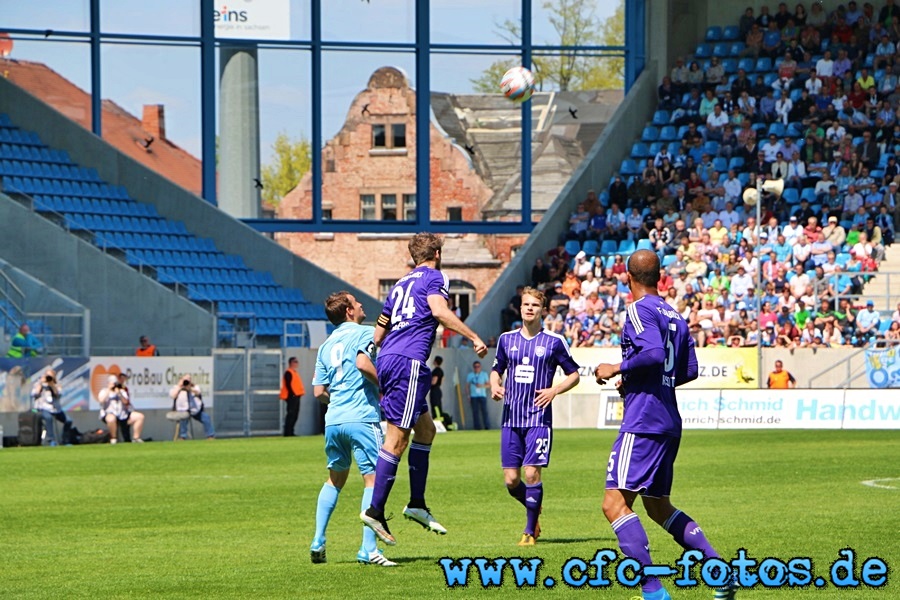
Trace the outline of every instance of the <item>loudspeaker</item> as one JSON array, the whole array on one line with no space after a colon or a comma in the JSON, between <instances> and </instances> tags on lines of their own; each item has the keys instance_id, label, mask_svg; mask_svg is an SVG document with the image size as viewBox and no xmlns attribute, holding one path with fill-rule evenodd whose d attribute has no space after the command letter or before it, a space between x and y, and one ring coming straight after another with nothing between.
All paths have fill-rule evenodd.
<instances>
[{"instance_id":1,"label":"loudspeaker","mask_svg":"<svg viewBox=\"0 0 900 600\"><path fill-rule=\"evenodd\" d=\"M774 179L765 181L762 185L762 191L773 194L777 197L781 197L784 189L784 183L783 179ZM742 195L745 205L752 206L756 205L758 199L757 188L751 187L745 190Z\"/></svg>"}]
</instances>

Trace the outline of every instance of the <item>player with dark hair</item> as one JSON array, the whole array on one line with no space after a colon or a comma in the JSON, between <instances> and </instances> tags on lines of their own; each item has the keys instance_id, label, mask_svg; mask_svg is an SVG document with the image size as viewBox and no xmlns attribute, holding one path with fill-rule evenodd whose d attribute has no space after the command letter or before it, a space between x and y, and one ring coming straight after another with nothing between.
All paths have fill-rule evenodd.
<instances>
[{"instance_id":1,"label":"player with dark hair","mask_svg":"<svg viewBox=\"0 0 900 600\"><path fill-rule=\"evenodd\" d=\"M538 521L543 499L542 468L549 465L552 443L552 401L557 395L567 392L579 383L578 366L572 357L564 336L543 330L541 324L544 294L532 288L525 288L522 294L520 312L523 325L517 330L501 334L490 378L492 399L504 401L501 434L501 460L507 491L526 508L526 523L519 546L533 546L540 533ZM566 375L563 381L554 387L553 380L558 365ZM521 478L521 470L524 465L525 483Z\"/></svg>"},{"instance_id":2,"label":"player with dark hair","mask_svg":"<svg viewBox=\"0 0 900 600\"><path fill-rule=\"evenodd\" d=\"M648 516L668 531L682 547L701 551L706 558L719 558L699 527L689 516L674 507L670 501L674 463L680 443L682 423L676 402L675 388L698 378L698 365L694 345L686 321L657 294L660 264L658 256L648 249L633 253L628 262L628 285L635 300L628 306L622 336L622 362L618 364L599 364L594 372L599 384L603 384L616 375L623 375L617 385L625 400L623 422L609 458L603 510L617 537L623 553L645 565L652 564L647 535L632 507L637 496L641 495ZM642 580L643 600L666 600L670 597L657 578ZM717 599L734 599L735 587L731 584L714 592Z\"/></svg>"},{"instance_id":3,"label":"player with dark hair","mask_svg":"<svg viewBox=\"0 0 900 600\"><path fill-rule=\"evenodd\" d=\"M386 440L379 453L376 469L375 486L371 506L359 515L385 544L393 545L397 542L388 528L384 513L385 506L395 480L400 459L409 444L410 501L403 510L404 517L418 523L427 530L445 535L446 530L432 515L425 502L425 494L431 445L436 432L426 399L431 386L431 375L427 363L439 323L471 340L476 354L482 358L487 352L486 344L449 309L449 280L440 270L442 239L430 233L419 233L410 240L408 248L416 267L392 287L376 325L374 341L380 349L377 365L378 380L383 394L381 405L387 425ZM410 433L414 428L415 432L410 446Z\"/></svg>"},{"instance_id":4,"label":"player with dark hair","mask_svg":"<svg viewBox=\"0 0 900 600\"><path fill-rule=\"evenodd\" d=\"M325 301L325 311L331 323L338 326L318 350L313 384L315 397L329 406L325 416L325 449L328 460L329 476L318 496L316 516L316 530L310 549L312 563L326 563L326 542L325 531L342 489L347 481L350 465L354 457L364 481L362 509L368 506L372 496L378 450L381 443L380 414L378 403L377 377L374 362L374 328L361 325L366 316L362 305L347 291L331 294ZM389 567L397 566L378 550L374 533L364 526L362 545L357 554L357 562Z\"/></svg>"}]
</instances>

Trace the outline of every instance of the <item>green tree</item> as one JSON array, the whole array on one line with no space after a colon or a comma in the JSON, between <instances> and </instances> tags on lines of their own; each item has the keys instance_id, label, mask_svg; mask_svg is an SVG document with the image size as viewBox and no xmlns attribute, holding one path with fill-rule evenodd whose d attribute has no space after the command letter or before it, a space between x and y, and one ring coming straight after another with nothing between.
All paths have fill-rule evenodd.
<instances>
[{"instance_id":1,"label":"green tree","mask_svg":"<svg viewBox=\"0 0 900 600\"><path fill-rule=\"evenodd\" d=\"M606 58L598 60L595 68L589 72L584 81L583 89L622 89L624 85L624 79L625 63L624 58ZM607 18L601 28L600 37L600 45L611 46L620 46L625 44L624 21L624 1L620 0L613 15Z\"/></svg>"},{"instance_id":2,"label":"green tree","mask_svg":"<svg viewBox=\"0 0 900 600\"><path fill-rule=\"evenodd\" d=\"M302 137L295 141L290 139L286 133L279 133L272 145L274 156L271 163L262 167L261 180L263 187L261 194L263 202L277 205L286 194L297 186L305 173L311 169L311 146L309 140Z\"/></svg>"},{"instance_id":3,"label":"green tree","mask_svg":"<svg viewBox=\"0 0 900 600\"><path fill-rule=\"evenodd\" d=\"M624 80L624 59L591 56L564 51L556 53L535 54L532 58L536 89L542 90L545 84L561 91L592 89L622 89ZM545 42L549 45L567 46L624 45L624 0L619 0L615 13L600 24L596 16L597 0L548 0L543 3L543 7L548 13L548 18L556 34L556 39ZM493 62L477 79L471 79L474 91L482 93L497 93L503 72L520 62L515 59L507 59ZM519 44L521 40L521 28L519 23L509 20L496 25L497 34L512 44Z\"/></svg>"}]
</instances>

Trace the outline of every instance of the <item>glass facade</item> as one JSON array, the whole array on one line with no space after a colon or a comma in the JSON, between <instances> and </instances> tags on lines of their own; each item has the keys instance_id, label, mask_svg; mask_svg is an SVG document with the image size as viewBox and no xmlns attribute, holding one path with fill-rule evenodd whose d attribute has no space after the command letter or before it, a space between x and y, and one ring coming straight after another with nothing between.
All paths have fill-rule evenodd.
<instances>
[{"instance_id":1,"label":"glass facade","mask_svg":"<svg viewBox=\"0 0 900 600\"><path fill-rule=\"evenodd\" d=\"M525 63L537 71L563 56L578 56L581 65L626 56L626 42L612 45L594 35L572 40L558 31L551 4L540 0L398 0L388 3L364 0L234 0L225 4L205 0L168 0L139 4L107 0L47 0L41 3L13 2L0 21L0 28L14 39L13 59L44 64L86 95L81 105L68 107L67 114L109 141L132 121L136 151L151 152L160 135L190 156L182 184L213 202L220 201L220 158L230 154L260 162L249 170L261 191L264 218L246 220L262 231L311 231L408 232L427 226L438 232L528 233L541 208L539 196L532 216L532 180L564 108L553 94L566 91L566 79L540 72L539 92L531 102L515 105L499 95L498 78L507 67ZM599 24L612 16L618 2L585 0L587 14ZM237 47L251 58L226 82L222 59ZM283 154L286 142L295 168L288 185L278 179L272 164ZM239 107L246 124L238 136L222 126L234 127L234 118L220 115L224 105ZM238 140L257 149L239 156L230 151ZM241 103L223 103L223 94L241 96ZM628 87L641 67L630 63ZM626 4L642 4L646 0L621 0Z\"/></svg>"}]
</instances>

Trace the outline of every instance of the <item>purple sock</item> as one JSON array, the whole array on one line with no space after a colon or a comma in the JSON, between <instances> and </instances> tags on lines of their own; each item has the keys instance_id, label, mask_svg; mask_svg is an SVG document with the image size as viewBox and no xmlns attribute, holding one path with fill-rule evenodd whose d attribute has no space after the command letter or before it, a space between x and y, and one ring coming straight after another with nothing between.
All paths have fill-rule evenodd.
<instances>
[{"instance_id":1,"label":"purple sock","mask_svg":"<svg viewBox=\"0 0 900 600\"><path fill-rule=\"evenodd\" d=\"M508 492L510 495L524 506L527 506L526 501L526 487L524 483L520 480L516 487L507 487Z\"/></svg>"},{"instance_id":2,"label":"purple sock","mask_svg":"<svg viewBox=\"0 0 900 600\"><path fill-rule=\"evenodd\" d=\"M704 535L701 528L687 515L680 510L676 510L664 524L664 528L671 534L677 543L686 549L691 549L700 550L706 558L720 558L720 556L712 547Z\"/></svg>"},{"instance_id":3,"label":"purple sock","mask_svg":"<svg viewBox=\"0 0 900 600\"><path fill-rule=\"evenodd\" d=\"M427 444L411 442L408 459L410 482L410 502L408 506L418 508L425 508L425 492L429 467L429 460L431 444Z\"/></svg>"},{"instance_id":4,"label":"purple sock","mask_svg":"<svg viewBox=\"0 0 900 600\"><path fill-rule=\"evenodd\" d=\"M637 514L632 512L621 517L612 523L613 530L617 537L621 549L625 555L636 560L642 565L651 565L652 561L649 550L649 540ZM662 588L661 584L657 578L645 578L642 584L643 592L652 593Z\"/></svg>"},{"instance_id":5,"label":"purple sock","mask_svg":"<svg viewBox=\"0 0 900 600\"><path fill-rule=\"evenodd\" d=\"M380 449L375 472L375 481L371 507L382 514L389 496L395 480L399 462L399 458L382 448Z\"/></svg>"},{"instance_id":6,"label":"purple sock","mask_svg":"<svg viewBox=\"0 0 900 600\"><path fill-rule=\"evenodd\" d=\"M543 493L542 482L536 484L525 486L525 503L527 518L526 525L524 533L534 535L539 516L542 503Z\"/></svg>"}]
</instances>

